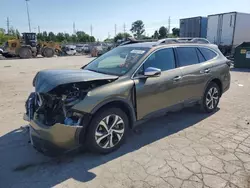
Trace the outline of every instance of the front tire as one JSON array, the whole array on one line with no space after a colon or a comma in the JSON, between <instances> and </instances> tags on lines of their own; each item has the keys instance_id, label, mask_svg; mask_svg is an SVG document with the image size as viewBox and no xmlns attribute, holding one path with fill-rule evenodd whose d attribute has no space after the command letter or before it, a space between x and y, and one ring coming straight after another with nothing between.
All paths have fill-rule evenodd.
<instances>
[{"instance_id":1,"label":"front tire","mask_svg":"<svg viewBox=\"0 0 250 188\"><path fill-rule=\"evenodd\" d=\"M31 49L30 49L26 47L21 47L19 51L19 57L23 59L28 59L32 57L32 53Z\"/></svg>"},{"instance_id":2,"label":"front tire","mask_svg":"<svg viewBox=\"0 0 250 188\"><path fill-rule=\"evenodd\" d=\"M109 109L104 109L96 113L92 120L87 133L87 145L88 149L92 151L97 153L106 154L116 150L121 146L125 139L127 135L128 129L128 118L126 114L121 109L117 108L107 108Z\"/></svg>"},{"instance_id":3,"label":"front tire","mask_svg":"<svg viewBox=\"0 0 250 188\"><path fill-rule=\"evenodd\" d=\"M43 51L44 58L45 57L50 58L54 56L55 52L54 53L54 49L47 47L45 47Z\"/></svg>"},{"instance_id":4,"label":"front tire","mask_svg":"<svg viewBox=\"0 0 250 188\"><path fill-rule=\"evenodd\" d=\"M207 87L204 94L202 101L201 106L202 111L208 113L214 112L217 108L220 98L221 95L219 86L214 82L211 82Z\"/></svg>"}]
</instances>

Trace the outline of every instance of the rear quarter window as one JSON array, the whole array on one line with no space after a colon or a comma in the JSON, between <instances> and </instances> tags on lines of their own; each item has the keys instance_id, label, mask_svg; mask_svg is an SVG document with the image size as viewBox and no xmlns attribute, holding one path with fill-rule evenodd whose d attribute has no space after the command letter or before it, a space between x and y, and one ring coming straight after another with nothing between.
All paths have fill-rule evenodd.
<instances>
[{"instance_id":1,"label":"rear quarter window","mask_svg":"<svg viewBox=\"0 0 250 188\"><path fill-rule=\"evenodd\" d=\"M205 57L206 61L210 60L216 57L217 55L215 52L207 48L199 48L199 49L203 55Z\"/></svg>"}]
</instances>

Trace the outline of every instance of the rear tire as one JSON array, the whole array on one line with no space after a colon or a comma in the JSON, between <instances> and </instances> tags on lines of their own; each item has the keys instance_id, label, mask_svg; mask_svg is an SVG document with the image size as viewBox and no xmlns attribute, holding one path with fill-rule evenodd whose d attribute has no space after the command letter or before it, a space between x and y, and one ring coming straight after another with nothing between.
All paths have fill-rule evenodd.
<instances>
[{"instance_id":1,"label":"rear tire","mask_svg":"<svg viewBox=\"0 0 250 188\"><path fill-rule=\"evenodd\" d=\"M54 49L47 47L43 49L42 53L44 57L49 57L47 58L53 57L55 53L54 50Z\"/></svg>"},{"instance_id":2,"label":"rear tire","mask_svg":"<svg viewBox=\"0 0 250 188\"><path fill-rule=\"evenodd\" d=\"M118 108L108 108L97 112L94 116L89 126L87 133L87 138L86 143L89 150L93 152L104 154L106 154L116 150L121 146L125 139L127 135L128 131L128 118L125 112Z\"/></svg>"},{"instance_id":3,"label":"rear tire","mask_svg":"<svg viewBox=\"0 0 250 188\"><path fill-rule=\"evenodd\" d=\"M23 59L28 59L32 57L32 53L31 49L30 49L26 47L21 47L19 51L19 57Z\"/></svg>"},{"instance_id":4,"label":"rear tire","mask_svg":"<svg viewBox=\"0 0 250 188\"><path fill-rule=\"evenodd\" d=\"M214 82L211 82L207 87L204 94L201 104L201 110L204 112L209 113L214 112L217 108L220 98L221 95L219 86Z\"/></svg>"}]
</instances>

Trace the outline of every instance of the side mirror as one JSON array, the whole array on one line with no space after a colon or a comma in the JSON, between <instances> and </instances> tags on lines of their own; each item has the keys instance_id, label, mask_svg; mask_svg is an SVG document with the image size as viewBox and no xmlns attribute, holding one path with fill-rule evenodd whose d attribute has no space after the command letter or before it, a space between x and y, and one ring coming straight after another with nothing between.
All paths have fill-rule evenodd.
<instances>
[{"instance_id":1,"label":"side mirror","mask_svg":"<svg viewBox=\"0 0 250 188\"><path fill-rule=\"evenodd\" d=\"M152 67L148 67L144 72L144 75L149 77L160 76L161 74L161 69L156 68Z\"/></svg>"}]
</instances>

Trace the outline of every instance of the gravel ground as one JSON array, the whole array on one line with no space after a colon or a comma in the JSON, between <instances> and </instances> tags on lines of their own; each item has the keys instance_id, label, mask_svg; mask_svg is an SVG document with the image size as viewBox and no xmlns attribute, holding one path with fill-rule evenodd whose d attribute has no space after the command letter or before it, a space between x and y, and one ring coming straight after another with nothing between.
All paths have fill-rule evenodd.
<instances>
[{"instance_id":1,"label":"gravel ground","mask_svg":"<svg viewBox=\"0 0 250 188\"><path fill-rule=\"evenodd\" d=\"M140 130L130 134L125 145L115 152L107 155L96 155L89 153L82 153L75 155L53 159L44 156L34 150L28 142L28 134L26 130L19 127L28 124L21 119L24 111L24 103L32 88L31 83L35 73L41 69L56 68L79 68L92 59L82 56L77 57L40 58L25 60L0 60L0 123L0 187L69 187L116 188L120 187L137 188L157 187L168 188L186 187L221 188L250 187L250 88L250 71L239 70L235 69L231 73L232 77L231 88L222 98L217 112L209 115L200 113L197 108L190 108L155 119L141 125Z\"/></svg>"}]
</instances>

